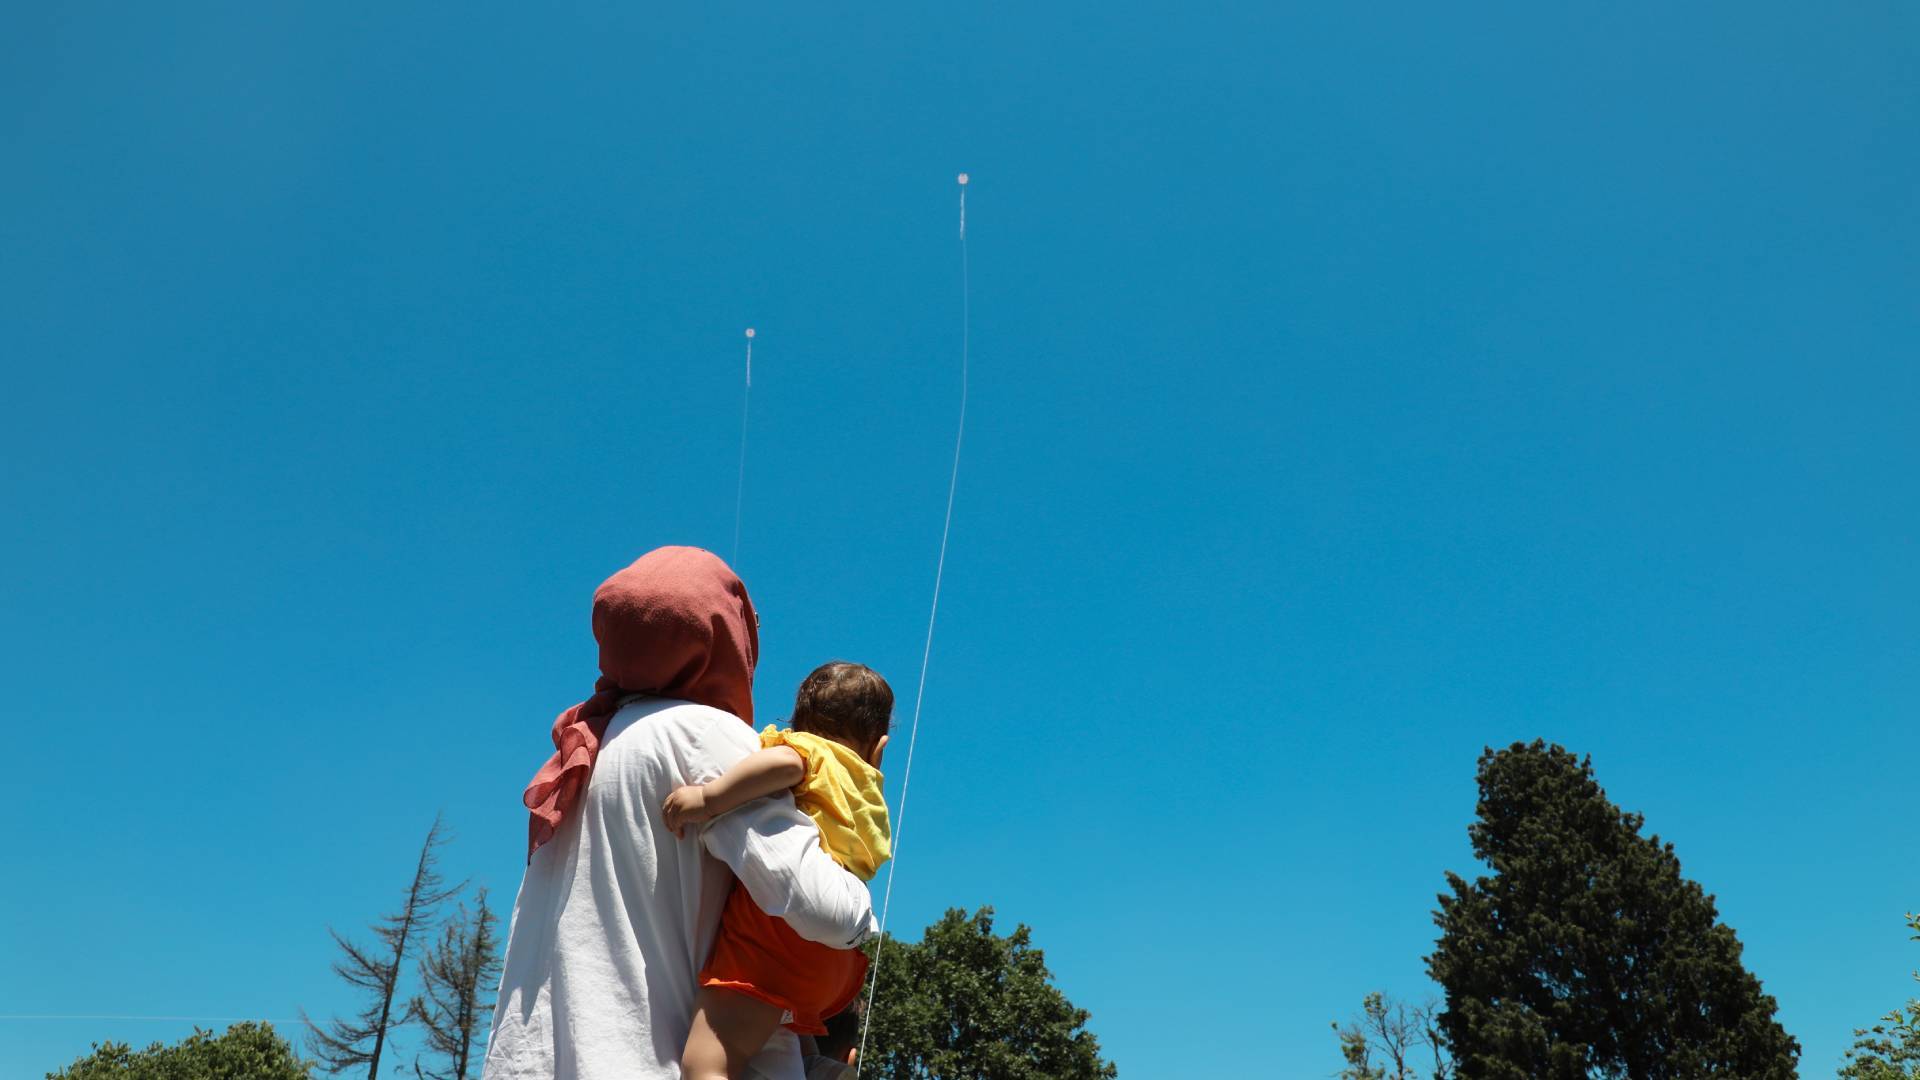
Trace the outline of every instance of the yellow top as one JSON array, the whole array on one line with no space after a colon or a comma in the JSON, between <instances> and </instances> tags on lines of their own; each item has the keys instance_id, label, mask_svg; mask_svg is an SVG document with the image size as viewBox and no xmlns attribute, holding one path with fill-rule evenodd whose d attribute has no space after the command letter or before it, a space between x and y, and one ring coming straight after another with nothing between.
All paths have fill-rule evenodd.
<instances>
[{"instance_id":1,"label":"yellow top","mask_svg":"<svg viewBox=\"0 0 1920 1080\"><path fill-rule=\"evenodd\" d=\"M797 806L816 822L825 851L845 868L866 882L890 856L890 823L882 789L883 775L851 748L821 736L769 726L759 735L763 749L784 745L798 753L807 765L804 779L792 789Z\"/></svg>"}]
</instances>

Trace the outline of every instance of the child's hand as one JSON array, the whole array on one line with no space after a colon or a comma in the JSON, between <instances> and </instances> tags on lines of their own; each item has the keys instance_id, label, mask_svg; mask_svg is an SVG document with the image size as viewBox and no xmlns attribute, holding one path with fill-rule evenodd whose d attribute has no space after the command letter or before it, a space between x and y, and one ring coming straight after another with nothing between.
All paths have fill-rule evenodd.
<instances>
[{"instance_id":1,"label":"child's hand","mask_svg":"<svg viewBox=\"0 0 1920 1080\"><path fill-rule=\"evenodd\" d=\"M685 825L704 823L713 816L708 810L705 789L699 785L686 785L676 789L666 799L662 808L664 825L678 837L684 837Z\"/></svg>"}]
</instances>

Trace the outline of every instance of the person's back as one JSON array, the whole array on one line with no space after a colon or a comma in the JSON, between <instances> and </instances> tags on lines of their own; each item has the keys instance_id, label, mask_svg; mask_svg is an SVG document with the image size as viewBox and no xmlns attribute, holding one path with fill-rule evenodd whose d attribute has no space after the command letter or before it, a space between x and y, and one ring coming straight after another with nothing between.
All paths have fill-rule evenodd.
<instances>
[{"instance_id":1,"label":"person's back","mask_svg":"<svg viewBox=\"0 0 1920 1080\"><path fill-rule=\"evenodd\" d=\"M659 820L660 799L681 784L707 782L760 745L754 731L731 714L685 702L650 699L625 704L609 725L578 811L532 857L516 903L484 1074L486 1080L678 1078L682 1047L693 1016L698 974L713 941L731 882L728 865L707 852L701 838L677 839ZM705 830L704 843L729 856L791 836L800 844L818 846L810 821L776 798ZM798 1048L791 1035L781 1031L754 1064L769 1079L797 1075Z\"/></svg>"},{"instance_id":2,"label":"person's back","mask_svg":"<svg viewBox=\"0 0 1920 1080\"><path fill-rule=\"evenodd\" d=\"M578 810L531 859L516 904L485 1075L490 1078L674 1075L682 1036L690 1022L697 972L711 941L731 877L725 865L703 853L697 841L679 841L658 824L652 807L636 805L636 793L667 789L701 772L696 749L728 726L752 735L736 717L703 706L655 699L628 704L611 721Z\"/></svg>"}]
</instances>

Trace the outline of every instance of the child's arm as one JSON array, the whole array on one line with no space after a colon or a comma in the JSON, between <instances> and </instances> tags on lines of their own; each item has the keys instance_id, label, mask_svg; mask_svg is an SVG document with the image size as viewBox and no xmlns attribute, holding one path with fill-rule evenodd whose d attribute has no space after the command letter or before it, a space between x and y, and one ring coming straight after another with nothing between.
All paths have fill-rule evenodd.
<instances>
[{"instance_id":1,"label":"child's arm","mask_svg":"<svg viewBox=\"0 0 1920 1080\"><path fill-rule=\"evenodd\" d=\"M685 825L701 823L722 815L754 799L792 788L806 777L805 761L798 752L786 746L774 746L750 754L719 777L704 785L687 785L676 789L667 798L662 809L664 824L678 836L683 836Z\"/></svg>"}]
</instances>

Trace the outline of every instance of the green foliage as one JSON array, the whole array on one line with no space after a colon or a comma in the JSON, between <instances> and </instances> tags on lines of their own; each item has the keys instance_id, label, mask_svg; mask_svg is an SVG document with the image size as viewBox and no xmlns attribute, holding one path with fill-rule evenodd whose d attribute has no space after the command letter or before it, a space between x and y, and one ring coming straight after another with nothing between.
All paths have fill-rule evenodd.
<instances>
[{"instance_id":1,"label":"green foliage","mask_svg":"<svg viewBox=\"0 0 1920 1080\"><path fill-rule=\"evenodd\" d=\"M110 1042L94 1045L94 1052L61 1071L47 1074L47 1080L309 1080L310 1064L298 1058L290 1045L269 1024L248 1022L233 1025L222 1035L199 1029L177 1045L168 1046L157 1042L136 1053L126 1044Z\"/></svg>"},{"instance_id":2,"label":"green foliage","mask_svg":"<svg viewBox=\"0 0 1920 1080\"><path fill-rule=\"evenodd\" d=\"M1846 1062L1837 1074L1845 1080L1913 1080L1920 1077L1920 999L1914 999L1884 1016L1879 1023L1869 1028L1855 1030L1856 1042L1846 1055ZM1906 918L1915 940L1920 940L1920 914L1908 914ZM1913 976L1920 981L1920 971Z\"/></svg>"},{"instance_id":3,"label":"green foliage","mask_svg":"<svg viewBox=\"0 0 1920 1080\"><path fill-rule=\"evenodd\" d=\"M1371 992L1363 1000L1361 1014L1344 1025L1333 1024L1345 1065L1336 1075L1336 1080L1417 1080L1416 1058L1432 1057L1432 1080L1448 1080L1453 1071L1437 1026L1437 1005L1431 1003L1415 1006L1387 998L1383 993ZM1378 1066L1373 1063L1376 1053L1382 1061Z\"/></svg>"},{"instance_id":4,"label":"green foliage","mask_svg":"<svg viewBox=\"0 0 1920 1080\"><path fill-rule=\"evenodd\" d=\"M1664 1080L1715 1075L1757 1080L1794 1078L1799 1046L1775 1021L1775 1001L1742 965L1740 943L1697 884L1684 879L1671 845L1640 834L1644 819L1612 805L1593 777L1590 761L1538 741L1484 753L1479 762L1477 822L1468 829L1474 852L1494 873L1469 882L1451 873L1435 919L1441 935L1427 965L1447 997L1438 1021L1463 1079L1486 1080L1622 1078Z\"/></svg>"},{"instance_id":5,"label":"green foliage","mask_svg":"<svg viewBox=\"0 0 1920 1080\"><path fill-rule=\"evenodd\" d=\"M1020 925L1006 937L993 934L992 908L983 908L971 916L952 908L915 945L888 939L877 965L878 983L867 1053L861 1063L861 1076L889 1080L1106 1080L1117 1076L1117 1067L1101 1059L1096 1038L1083 1028L1090 1014L1074 1007L1052 983L1040 950L1031 947L1029 928Z\"/></svg>"}]
</instances>

